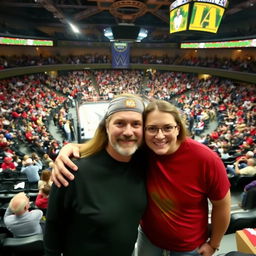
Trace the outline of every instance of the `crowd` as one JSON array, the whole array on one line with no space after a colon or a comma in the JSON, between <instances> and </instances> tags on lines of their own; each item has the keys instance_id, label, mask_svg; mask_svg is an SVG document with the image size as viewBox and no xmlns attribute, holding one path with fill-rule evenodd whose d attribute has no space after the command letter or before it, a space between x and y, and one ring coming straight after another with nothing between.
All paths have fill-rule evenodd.
<instances>
[{"instance_id":1,"label":"crowd","mask_svg":"<svg viewBox=\"0 0 256 256\"><path fill-rule=\"evenodd\" d=\"M62 96L58 96L56 93L45 86L43 75L38 75L34 76L26 76L22 78L14 78L2 80L0 84L1 90L0 96L1 100L0 105L1 109L0 126L0 132L5 135L6 143L1 146L2 152L8 151L11 148L18 147L20 141L30 144L30 147L41 153L49 153L51 148L55 142L48 129L49 121L51 117L52 111L65 101L67 99Z\"/></svg>"},{"instance_id":2,"label":"crowd","mask_svg":"<svg viewBox=\"0 0 256 256\"><path fill-rule=\"evenodd\" d=\"M251 56L246 56L242 58L238 57L234 59L226 57L220 57L216 56L212 57L188 56L181 56L177 55L173 57L173 56L164 55L162 56L156 56L147 54L140 56L130 56L130 64L144 64L179 65L192 66L214 68L243 72L256 73L256 59ZM0 56L0 69L11 68L15 67L28 66L35 66L57 64L102 64L111 63L111 58L109 55L91 54L84 54L86 55L73 56L75 55L63 56L59 55L55 56L30 56L26 55L20 56L12 56L8 57L4 56Z\"/></svg>"},{"instance_id":3,"label":"crowd","mask_svg":"<svg viewBox=\"0 0 256 256\"><path fill-rule=\"evenodd\" d=\"M213 57L204 57L206 58L199 57L195 57L185 58L178 62L180 66L181 65L185 65L202 67L215 68L227 70L230 70L242 72L246 72L255 73L256 69L256 61L250 56L249 56L245 59L238 58L236 59L230 59L226 57L219 57L215 56Z\"/></svg>"},{"instance_id":4,"label":"crowd","mask_svg":"<svg viewBox=\"0 0 256 256\"><path fill-rule=\"evenodd\" d=\"M52 78L42 74L11 78L0 81L0 152L2 159L2 170L7 169L7 171L15 170L26 174L28 183L38 186L38 194L35 204L41 211L37 209L33 213L39 220L45 214L48 204L49 190L52 183L49 178L52 163L57 156L62 145L74 139L69 116L69 108L74 106L75 99L83 102L105 100L110 100L119 93L142 94L149 98L154 98L169 101L178 107L181 115L192 137L198 140L219 154L223 161L228 159L245 155L249 150L255 158L256 124L255 86L239 84L230 80L213 77L206 80L200 79L195 75L176 72L153 72L147 73L137 70L95 70L93 71L80 71L70 72L65 75ZM18 194L11 202L6 213L6 219L10 219L11 211L16 215L24 215L28 219L28 200L24 194ZM57 141L51 134L49 130L51 119L63 134L63 141ZM24 143L35 153L27 156L20 151L19 143ZM207 135L204 131L213 120L217 123L216 129ZM16 198L22 206L22 211L15 209ZM42 233L41 229L37 227L35 232Z\"/></svg>"},{"instance_id":5,"label":"crowd","mask_svg":"<svg viewBox=\"0 0 256 256\"><path fill-rule=\"evenodd\" d=\"M216 149L221 153L232 150L242 153L247 150L254 150L255 130L255 90L253 86L240 86L229 80L217 78L211 78L207 80L199 79L195 75L176 72L156 72L144 75L142 71L134 70L96 70L94 71L80 71L70 72L65 76L59 76L52 78L43 75L29 76L23 78L14 78L1 81L1 92L0 96L1 102L0 136L1 141L0 145L6 155L11 154L11 148L18 152L16 140L21 139L35 148L41 153L46 153L53 157L57 155L60 142L55 141L47 128L50 120L54 119L54 124L59 127L64 136L63 140L70 141L74 140L74 128L69 119L69 107L74 105L74 100L90 101L111 100L114 95L122 93L143 94L149 98L163 99L174 103L183 111L183 115L191 134L200 136L212 120L217 120L218 125L212 133L200 137L200 141Z\"/></svg>"}]
</instances>

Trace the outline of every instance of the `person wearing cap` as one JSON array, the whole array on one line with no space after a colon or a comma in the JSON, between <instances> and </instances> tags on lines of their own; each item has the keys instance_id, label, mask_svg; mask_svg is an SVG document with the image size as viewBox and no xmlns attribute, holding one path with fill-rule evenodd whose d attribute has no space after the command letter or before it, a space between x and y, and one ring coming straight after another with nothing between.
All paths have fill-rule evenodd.
<instances>
[{"instance_id":1,"label":"person wearing cap","mask_svg":"<svg viewBox=\"0 0 256 256\"><path fill-rule=\"evenodd\" d=\"M16 167L14 163L13 164L13 160L12 157L4 157L4 160L2 164L1 165L2 170L6 170L9 169L13 171L16 170Z\"/></svg>"},{"instance_id":2,"label":"person wearing cap","mask_svg":"<svg viewBox=\"0 0 256 256\"><path fill-rule=\"evenodd\" d=\"M47 213L44 239L46 256L60 255L71 256L98 256L103 254L114 256L131 256L137 237L137 228L146 206L145 168L138 149L142 143L143 133L143 121L142 114L144 110L143 101L137 96L126 94L115 98L110 102L105 116L99 125L93 138L82 145L80 149L81 158L74 162L78 166L79 172L73 172L76 178L68 187L59 188L53 183L50 194Z\"/></svg>"},{"instance_id":3,"label":"person wearing cap","mask_svg":"<svg viewBox=\"0 0 256 256\"><path fill-rule=\"evenodd\" d=\"M22 237L31 236L37 234L42 234L42 228L40 224L40 221L43 215L42 211L37 209L29 211L30 205L29 199L24 192L20 192L14 196L11 200L7 209L4 216L4 222L8 230L12 233L14 237Z\"/></svg>"}]
</instances>

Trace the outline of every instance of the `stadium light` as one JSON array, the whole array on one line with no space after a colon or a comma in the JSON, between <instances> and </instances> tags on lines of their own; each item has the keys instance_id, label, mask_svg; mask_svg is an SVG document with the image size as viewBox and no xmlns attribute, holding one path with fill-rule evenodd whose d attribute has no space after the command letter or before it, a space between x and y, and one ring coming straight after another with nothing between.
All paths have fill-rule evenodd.
<instances>
[{"instance_id":1,"label":"stadium light","mask_svg":"<svg viewBox=\"0 0 256 256\"><path fill-rule=\"evenodd\" d=\"M73 32L77 34L80 33L80 29L79 31L78 27L71 23L69 23L70 26Z\"/></svg>"},{"instance_id":2,"label":"stadium light","mask_svg":"<svg viewBox=\"0 0 256 256\"><path fill-rule=\"evenodd\" d=\"M110 41L114 40L113 33L111 27L108 27L104 29L104 36L108 38Z\"/></svg>"},{"instance_id":3,"label":"stadium light","mask_svg":"<svg viewBox=\"0 0 256 256\"><path fill-rule=\"evenodd\" d=\"M144 29L145 28L140 28L140 30L136 41L139 42L148 36L148 30Z\"/></svg>"}]
</instances>

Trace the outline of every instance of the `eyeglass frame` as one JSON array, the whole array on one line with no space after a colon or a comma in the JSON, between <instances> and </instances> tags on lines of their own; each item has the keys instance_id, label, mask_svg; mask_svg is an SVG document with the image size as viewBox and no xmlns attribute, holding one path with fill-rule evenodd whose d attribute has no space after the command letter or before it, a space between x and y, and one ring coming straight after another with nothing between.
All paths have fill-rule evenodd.
<instances>
[{"instance_id":1,"label":"eyeglass frame","mask_svg":"<svg viewBox=\"0 0 256 256\"><path fill-rule=\"evenodd\" d=\"M159 133L160 129L161 131L164 135L171 134L174 130L174 129L178 127L178 125L174 125L168 124L166 125L165 125L162 127L158 127L153 125L145 126L144 128L145 132L147 132L152 135L157 135ZM149 128L153 128L155 129L154 133L153 131L149 131L148 127ZM169 129L167 128L171 129L168 131L163 130L165 129Z\"/></svg>"}]
</instances>

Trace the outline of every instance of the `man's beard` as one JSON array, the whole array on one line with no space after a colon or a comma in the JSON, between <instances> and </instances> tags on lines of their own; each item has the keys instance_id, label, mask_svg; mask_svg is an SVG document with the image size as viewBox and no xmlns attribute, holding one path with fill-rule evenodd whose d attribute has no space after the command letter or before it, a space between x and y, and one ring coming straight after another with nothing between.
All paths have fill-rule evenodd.
<instances>
[{"instance_id":1,"label":"man's beard","mask_svg":"<svg viewBox=\"0 0 256 256\"><path fill-rule=\"evenodd\" d=\"M121 138L118 140L118 138L116 142L114 144L110 139L110 143L111 145L117 152L118 153L123 156L130 156L134 154L138 148L139 147L137 139L133 138ZM119 143L117 142L121 140L121 141L130 140L134 140L134 145L129 147L124 147L119 144Z\"/></svg>"},{"instance_id":2,"label":"man's beard","mask_svg":"<svg viewBox=\"0 0 256 256\"><path fill-rule=\"evenodd\" d=\"M134 154L138 148L138 146L136 143L134 146L125 148L120 146L120 145L116 143L115 145L112 145L115 150L120 154L124 156L130 156Z\"/></svg>"}]
</instances>

